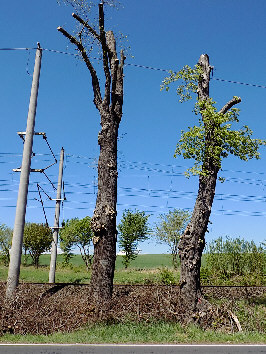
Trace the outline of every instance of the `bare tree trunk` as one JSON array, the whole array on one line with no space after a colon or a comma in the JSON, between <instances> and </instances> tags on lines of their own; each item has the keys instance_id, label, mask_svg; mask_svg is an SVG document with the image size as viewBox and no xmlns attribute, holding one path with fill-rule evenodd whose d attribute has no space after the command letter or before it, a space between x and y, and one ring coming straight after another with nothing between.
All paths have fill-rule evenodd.
<instances>
[{"instance_id":1,"label":"bare tree trunk","mask_svg":"<svg viewBox=\"0 0 266 354\"><path fill-rule=\"evenodd\" d=\"M202 254L205 244L205 234L207 230L212 205L215 193L216 180L218 171L213 171L213 174L206 176L200 176L199 181L199 189L197 198L191 220L181 238L179 245L179 253L181 264L180 286L181 288L181 299L185 309L193 312L196 311L197 305L201 298L200 281L200 271Z\"/></svg>"},{"instance_id":2,"label":"bare tree trunk","mask_svg":"<svg viewBox=\"0 0 266 354\"><path fill-rule=\"evenodd\" d=\"M116 213L117 191L117 147L118 123L115 117L111 117L105 116L105 120L110 122L102 125L102 129L99 135L100 155L98 165L98 192L96 206L92 221L92 228L94 232L94 257L91 281L94 298L98 302L110 299L113 288L113 282L116 254Z\"/></svg>"},{"instance_id":3,"label":"bare tree trunk","mask_svg":"<svg viewBox=\"0 0 266 354\"><path fill-rule=\"evenodd\" d=\"M119 124L122 117L123 95L123 69L125 57L122 50L120 56L120 61L117 57L115 36L112 31L105 31L104 24L104 6L102 2L99 5L99 33L94 29L85 21L75 14L71 14L100 44L102 51L102 60L105 79L104 93L102 98L98 76L87 54L86 49L83 45L82 40L82 30L78 39L72 36L61 27L57 29L74 44L79 50L92 78L92 86L94 94L94 103L100 114L101 118L101 130L98 136L98 143L100 147L100 152L98 164L98 191L95 211L91 221L91 225L94 236L93 240L94 246L94 256L91 280L92 290L92 294L101 309L108 303L112 295L116 253L116 238L117 234L116 227L117 179L117 141Z\"/></svg>"}]
</instances>

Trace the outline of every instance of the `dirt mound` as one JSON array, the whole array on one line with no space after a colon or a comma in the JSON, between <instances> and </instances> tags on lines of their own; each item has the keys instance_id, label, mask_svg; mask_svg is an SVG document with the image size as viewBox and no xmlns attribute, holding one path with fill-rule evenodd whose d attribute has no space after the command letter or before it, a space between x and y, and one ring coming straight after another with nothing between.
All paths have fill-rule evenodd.
<instances>
[{"instance_id":1,"label":"dirt mound","mask_svg":"<svg viewBox=\"0 0 266 354\"><path fill-rule=\"evenodd\" d=\"M20 284L15 298L12 305L4 303L5 293L5 284L0 282L1 331L4 332L24 334L28 333L37 334L49 334L58 331L67 332L75 330L91 322L96 321L96 306L91 302L90 285L44 284ZM170 321L183 321L184 313L179 301L179 286L146 285L115 285L106 320L114 322L121 322L130 320L141 321L165 320ZM224 287L218 288L204 287L203 291L207 297L221 298L229 296L239 298L250 296L260 296L264 293L263 289L254 294L254 288L234 288ZM213 319L218 317L222 328L233 329L233 325L222 309L214 308L206 313L205 311L199 321L206 328L212 327Z\"/></svg>"}]
</instances>

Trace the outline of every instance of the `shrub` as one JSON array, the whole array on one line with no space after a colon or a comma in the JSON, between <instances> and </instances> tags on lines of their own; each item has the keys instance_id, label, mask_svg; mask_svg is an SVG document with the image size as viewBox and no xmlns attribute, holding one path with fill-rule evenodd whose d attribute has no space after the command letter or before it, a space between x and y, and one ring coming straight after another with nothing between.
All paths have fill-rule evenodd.
<instances>
[{"instance_id":1,"label":"shrub","mask_svg":"<svg viewBox=\"0 0 266 354\"><path fill-rule=\"evenodd\" d=\"M8 266L10 258L10 254L9 253L11 246L12 235L13 231L10 228L3 224L1 224L0 227L0 261L3 262L5 266Z\"/></svg>"},{"instance_id":2,"label":"shrub","mask_svg":"<svg viewBox=\"0 0 266 354\"><path fill-rule=\"evenodd\" d=\"M264 245L257 246L254 241L250 241L250 242L239 237L234 239L227 236L225 240L221 237L211 242L208 247L205 255L206 259L206 266L201 268L201 281L208 283L222 283L231 284L235 282L241 283L241 285L262 285L264 281L266 254Z\"/></svg>"},{"instance_id":3,"label":"shrub","mask_svg":"<svg viewBox=\"0 0 266 354\"><path fill-rule=\"evenodd\" d=\"M34 266L38 269L40 255L45 252L50 250L53 238L51 229L47 225L43 224L33 223L25 223L24 233L23 246L26 255L27 250L28 251L33 261Z\"/></svg>"}]
</instances>

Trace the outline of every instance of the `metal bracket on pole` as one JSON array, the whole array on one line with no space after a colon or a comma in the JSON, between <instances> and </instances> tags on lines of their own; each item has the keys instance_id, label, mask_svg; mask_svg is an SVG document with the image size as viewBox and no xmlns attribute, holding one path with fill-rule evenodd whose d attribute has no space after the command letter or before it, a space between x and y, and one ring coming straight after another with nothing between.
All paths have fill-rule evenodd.
<instances>
[{"instance_id":1,"label":"metal bracket on pole","mask_svg":"<svg viewBox=\"0 0 266 354\"><path fill-rule=\"evenodd\" d=\"M43 169L30 169L30 172L37 172L41 173L45 170ZM16 168L18 169L13 169L13 172L21 172L21 168Z\"/></svg>"},{"instance_id":2,"label":"metal bracket on pole","mask_svg":"<svg viewBox=\"0 0 266 354\"><path fill-rule=\"evenodd\" d=\"M25 138L26 132L17 132L17 133L19 136L23 141L24 142L25 142ZM44 139L46 139L46 133L42 132L34 132L34 135L39 135L43 136Z\"/></svg>"},{"instance_id":3,"label":"metal bracket on pole","mask_svg":"<svg viewBox=\"0 0 266 354\"><path fill-rule=\"evenodd\" d=\"M57 160L47 140L47 137L45 132L34 132L33 135L42 136L43 138L46 142L53 156L55 161L53 163L42 169L30 169L30 172L36 172L43 173L44 171L57 163ZM21 139L22 137L22 139L25 144L25 140L26 132L17 132L17 133ZM21 168L16 168L18 169L13 169L14 172L21 172ZM35 153L31 153L33 154L34 157L35 155Z\"/></svg>"}]
</instances>

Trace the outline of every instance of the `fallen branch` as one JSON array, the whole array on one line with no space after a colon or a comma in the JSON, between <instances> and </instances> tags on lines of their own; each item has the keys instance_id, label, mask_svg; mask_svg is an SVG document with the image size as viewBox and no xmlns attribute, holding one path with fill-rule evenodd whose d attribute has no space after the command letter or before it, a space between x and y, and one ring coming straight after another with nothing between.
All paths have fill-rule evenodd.
<instances>
[{"instance_id":1,"label":"fallen branch","mask_svg":"<svg viewBox=\"0 0 266 354\"><path fill-rule=\"evenodd\" d=\"M228 312L231 317L235 323L237 327L239 332L242 332L242 328L239 321L237 317L232 311L228 310Z\"/></svg>"}]
</instances>

